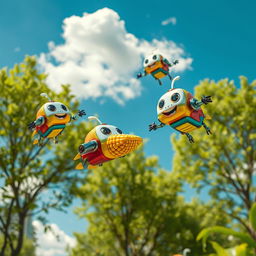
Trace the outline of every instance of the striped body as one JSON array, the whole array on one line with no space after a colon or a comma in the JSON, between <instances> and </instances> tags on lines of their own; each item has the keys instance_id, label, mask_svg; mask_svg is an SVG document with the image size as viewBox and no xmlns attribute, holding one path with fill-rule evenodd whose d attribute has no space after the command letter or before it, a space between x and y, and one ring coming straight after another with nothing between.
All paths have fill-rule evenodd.
<instances>
[{"instance_id":1,"label":"striped body","mask_svg":"<svg viewBox=\"0 0 256 256\"><path fill-rule=\"evenodd\" d=\"M44 125L37 127L35 132L39 134L41 137L46 138L53 138L57 136L64 130L66 126L65 124L61 124L53 125L49 127L47 126L49 125L45 124Z\"/></svg>"},{"instance_id":2,"label":"striped body","mask_svg":"<svg viewBox=\"0 0 256 256\"><path fill-rule=\"evenodd\" d=\"M186 116L182 118L177 120L170 123L169 124L171 127L183 133L188 133L196 129L201 127L205 117L201 109L197 110L193 110L190 114L190 116Z\"/></svg>"},{"instance_id":3,"label":"striped body","mask_svg":"<svg viewBox=\"0 0 256 256\"><path fill-rule=\"evenodd\" d=\"M184 94L184 102L181 103L176 106L176 112L173 114L168 116L161 112L158 116L159 121L164 124L169 125L176 130L181 132L182 133L188 133L196 129L201 127L205 118L205 116L201 108L197 110L193 109L191 105L190 106L190 101L193 97L193 95L185 90L183 90Z\"/></svg>"},{"instance_id":4,"label":"striped body","mask_svg":"<svg viewBox=\"0 0 256 256\"><path fill-rule=\"evenodd\" d=\"M151 74L154 78L159 79L160 79L164 77L167 75L168 75L169 67L168 65L161 60L161 61L156 62L154 65L146 67L145 70L145 71L147 74Z\"/></svg>"}]
</instances>

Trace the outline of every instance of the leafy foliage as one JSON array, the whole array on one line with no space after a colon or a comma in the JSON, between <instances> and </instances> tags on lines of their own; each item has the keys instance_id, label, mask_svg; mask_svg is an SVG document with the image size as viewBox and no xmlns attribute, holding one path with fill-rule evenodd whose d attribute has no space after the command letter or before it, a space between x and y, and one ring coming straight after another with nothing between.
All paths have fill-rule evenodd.
<instances>
[{"instance_id":1,"label":"leafy foliage","mask_svg":"<svg viewBox=\"0 0 256 256\"><path fill-rule=\"evenodd\" d=\"M233 81L223 80L217 82L206 80L202 81L195 89L195 94L198 98L203 95L212 95L213 99L213 103L204 108L205 112L213 118L208 122L213 134L209 136L204 133L203 129L194 132L196 142L192 145L187 142L183 135L179 138L172 137L175 151L174 164L174 170L181 179L184 179L197 189L207 188L212 198L223 204L223 213L230 216L237 221L245 232L256 242L255 226L250 224L248 220L248 215L256 197L256 188L254 182L255 177L256 155L256 120L255 116L256 102L256 81L249 83L245 77L240 77L240 88L236 87Z\"/></svg>"},{"instance_id":2,"label":"leafy foliage","mask_svg":"<svg viewBox=\"0 0 256 256\"><path fill-rule=\"evenodd\" d=\"M0 256L5 255L5 250L11 250L12 255L18 255L21 250L23 244L25 219L29 216L39 213L47 214L50 208L54 208L58 210L64 210L67 205L71 202L72 197L68 192L68 187L77 180L78 172L72 172L74 165L72 159L81 140L90 127L85 123L78 124L73 123L72 128L67 126L58 145L49 144L41 148L32 145L31 132L27 129L27 124L34 120L38 109L45 103L45 99L40 97L40 93L45 92L49 94L51 98L62 102L68 106L72 111L77 111L78 103L70 93L69 87L66 85L62 87L62 91L57 94L50 90L45 83L46 74L42 74L37 71L35 58L31 57L27 57L23 63L17 65L11 70L2 69L0 72L0 121L1 125L0 130L0 196L1 200L0 205L0 229L4 236L3 244L0 245ZM47 197L40 199L43 191L47 192ZM45 215L40 215L41 221L46 221Z\"/></svg>"},{"instance_id":3,"label":"leafy foliage","mask_svg":"<svg viewBox=\"0 0 256 256\"><path fill-rule=\"evenodd\" d=\"M35 250L35 246L33 241L29 239L24 239L24 241L22 249L19 255L20 256L36 256ZM5 256L11 256L11 250L7 249L5 252ZM0 237L0 245L2 245L4 240L3 237Z\"/></svg>"},{"instance_id":4,"label":"leafy foliage","mask_svg":"<svg viewBox=\"0 0 256 256\"><path fill-rule=\"evenodd\" d=\"M237 221L235 225L241 231L236 231L229 228L219 226L206 228L198 236L198 240L202 239L204 247L206 249L206 240L209 235L216 232L236 237L244 244L232 249L227 250L215 242L210 242L218 255L230 255L231 251L237 250L237 255L251 255L253 249L256 245L255 214L255 208L256 188L254 182L255 177L256 147L256 119L252 117L255 116L256 102L256 81L249 84L245 77L240 77L241 88L237 88L232 81L222 80L216 83L212 81L206 80L202 81L195 89L197 98L203 95L212 95L213 99L213 103L206 106L204 111L213 118L209 122L213 135L208 136L201 130L195 132L196 143L189 145L184 138L172 138L176 152L174 159L174 170L181 179L184 179L197 189L206 188L213 199L219 202L223 205L223 214L228 215Z\"/></svg>"},{"instance_id":5,"label":"leafy foliage","mask_svg":"<svg viewBox=\"0 0 256 256\"><path fill-rule=\"evenodd\" d=\"M173 172L168 172L159 168L158 162L156 157L145 157L142 147L140 149L124 158L107 163L101 167L89 172L86 180L81 180L82 186L78 188L74 188L73 193L81 198L84 206L77 208L76 213L82 218L86 218L89 223L88 231L84 234L75 234L77 241L77 245L72 252L71 256L102 255L106 256L111 255L169 255L172 253L182 252L184 248L190 248L194 256L203 254L200 244L196 242L196 237L199 231L204 227L218 223L223 225L227 223L227 219L219 215L219 210L218 205L211 211L212 205L204 205L196 200L190 203L185 203L182 197L177 194L181 191L181 182ZM216 240L224 242L220 239Z\"/></svg>"}]
</instances>

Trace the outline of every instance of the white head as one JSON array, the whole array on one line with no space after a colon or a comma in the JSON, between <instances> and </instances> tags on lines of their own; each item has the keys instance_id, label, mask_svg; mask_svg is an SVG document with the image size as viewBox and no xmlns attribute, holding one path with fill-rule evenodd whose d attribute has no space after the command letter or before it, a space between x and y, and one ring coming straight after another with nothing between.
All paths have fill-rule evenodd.
<instances>
[{"instance_id":1,"label":"white head","mask_svg":"<svg viewBox=\"0 0 256 256\"><path fill-rule=\"evenodd\" d=\"M60 102L49 102L44 104L44 110L47 117L54 115L59 118L62 119L64 119L68 114L69 116L70 112L67 106Z\"/></svg>"},{"instance_id":2,"label":"white head","mask_svg":"<svg viewBox=\"0 0 256 256\"><path fill-rule=\"evenodd\" d=\"M122 134L122 131L118 128L112 125L103 124L100 120L100 119L95 116L89 116L88 119L91 120L96 120L99 124L99 125L95 127L95 131L98 138L102 141L106 140L109 136L118 134Z\"/></svg>"},{"instance_id":3,"label":"white head","mask_svg":"<svg viewBox=\"0 0 256 256\"><path fill-rule=\"evenodd\" d=\"M162 56L161 54L157 53L151 53L153 54L149 55L146 57L145 58L143 63L144 67L145 68L149 66L154 64L156 62L161 60Z\"/></svg>"},{"instance_id":4,"label":"white head","mask_svg":"<svg viewBox=\"0 0 256 256\"><path fill-rule=\"evenodd\" d=\"M99 138L101 142L106 140L109 136L113 135L122 134L122 131L118 128L115 126L111 125L101 124L102 125L98 125L95 129L97 137Z\"/></svg>"},{"instance_id":5,"label":"white head","mask_svg":"<svg viewBox=\"0 0 256 256\"><path fill-rule=\"evenodd\" d=\"M174 84L176 80L180 79L179 75L178 77L177 75L172 81L171 86L171 90L170 90L161 97L158 102L157 109L157 113L158 115L163 114L167 116L169 116L175 114L177 106L181 105L186 104L186 96L184 90L179 88L175 89L174 88Z\"/></svg>"},{"instance_id":6,"label":"white head","mask_svg":"<svg viewBox=\"0 0 256 256\"><path fill-rule=\"evenodd\" d=\"M182 105L186 103L186 97L185 93L183 89L172 89L166 93L159 99L157 107L157 113L158 115L163 114L167 116L169 116L175 114L177 106Z\"/></svg>"}]
</instances>

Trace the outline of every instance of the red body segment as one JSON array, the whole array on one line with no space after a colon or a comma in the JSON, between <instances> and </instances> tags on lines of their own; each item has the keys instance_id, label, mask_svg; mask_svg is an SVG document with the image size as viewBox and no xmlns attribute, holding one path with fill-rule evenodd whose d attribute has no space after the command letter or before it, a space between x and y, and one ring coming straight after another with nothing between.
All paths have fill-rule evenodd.
<instances>
[{"instance_id":1,"label":"red body segment","mask_svg":"<svg viewBox=\"0 0 256 256\"><path fill-rule=\"evenodd\" d=\"M89 153L85 154L81 156L83 160L87 160L90 165L98 165L108 161L112 160L112 159L105 157L103 153L101 148L101 144L99 140L97 139L93 139L97 141L98 145L98 147L96 151Z\"/></svg>"}]
</instances>

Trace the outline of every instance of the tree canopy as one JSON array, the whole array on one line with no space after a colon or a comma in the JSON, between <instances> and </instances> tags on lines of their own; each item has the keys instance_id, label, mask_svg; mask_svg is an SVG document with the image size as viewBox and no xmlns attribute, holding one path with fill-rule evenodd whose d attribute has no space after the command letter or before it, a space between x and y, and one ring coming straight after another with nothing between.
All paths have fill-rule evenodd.
<instances>
[{"instance_id":1,"label":"tree canopy","mask_svg":"<svg viewBox=\"0 0 256 256\"><path fill-rule=\"evenodd\" d=\"M202 256L202 248L200 243L196 243L196 239L197 235L201 229L216 224L225 225L228 220L219 214L220 210L218 205L210 212L212 205L205 205L196 200L190 203L185 203L183 197L179 195L182 186L180 181L175 173L166 171L160 168L156 157L145 157L142 147L141 149L121 159L110 162L88 173L86 179L82 181L83 185L73 190L73 193L81 198L84 206L77 208L76 213L82 218L87 218L89 225L87 232L83 234L75 234L77 241L77 245L72 252L71 256L102 255L115 255L120 256L125 255L129 256L169 255L182 252L184 248L190 248L193 255ZM224 240L216 239L225 243Z\"/></svg>"},{"instance_id":2,"label":"tree canopy","mask_svg":"<svg viewBox=\"0 0 256 256\"><path fill-rule=\"evenodd\" d=\"M256 163L256 116L255 112L256 106L256 81L249 83L245 77L240 77L240 87L236 86L233 81L226 79L217 82L206 80L202 81L195 89L195 94L198 98L203 95L211 95L213 99L213 103L204 107L205 112L213 118L208 123L211 128L213 134L209 136L200 130L194 132L196 142L190 145L182 136L179 138L172 136L172 142L174 145L175 155L173 161L174 171L181 179L185 180L197 189L206 188L213 199L223 204L223 213L235 220L234 225L240 230L244 231L256 242L256 231L254 226L250 224L249 217L249 213L253 204L256 200L255 169Z\"/></svg>"},{"instance_id":3,"label":"tree canopy","mask_svg":"<svg viewBox=\"0 0 256 256\"><path fill-rule=\"evenodd\" d=\"M3 235L3 243L0 244L0 255L5 255L6 250L11 251L11 256L18 255L23 245L25 220L28 216L37 215L44 222L46 216L39 213L47 214L51 207L62 211L70 202L72 197L68 192L68 187L74 183L78 174L77 172L71 172L74 168L73 157L81 140L88 131L89 127L86 122L76 123L72 123L72 128L67 126L57 146L50 143L41 147L36 146L32 144L31 132L28 128L28 123L34 121L38 109L45 103L45 99L40 96L40 93L45 92L49 94L52 98L64 103L73 111L76 112L79 104L71 94L68 86L63 84L61 92L56 93L49 89L45 82L46 75L37 71L35 58L31 57L27 57L23 63L16 65L10 70L4 69L0 70L0 172L0 196L1 200L0 205L0 230ZM47 189L50 196L41 200L41 193ZM78 175L83 175L82 171Z\"/></svg>"}]
</instances>

